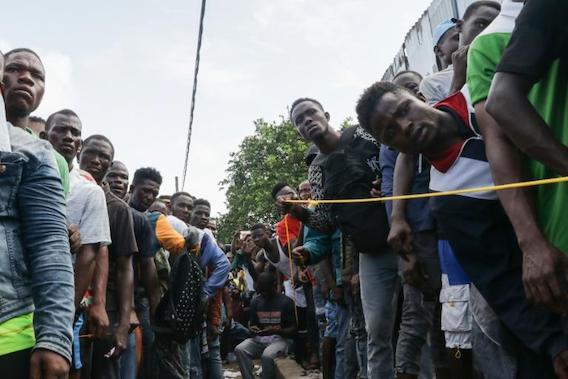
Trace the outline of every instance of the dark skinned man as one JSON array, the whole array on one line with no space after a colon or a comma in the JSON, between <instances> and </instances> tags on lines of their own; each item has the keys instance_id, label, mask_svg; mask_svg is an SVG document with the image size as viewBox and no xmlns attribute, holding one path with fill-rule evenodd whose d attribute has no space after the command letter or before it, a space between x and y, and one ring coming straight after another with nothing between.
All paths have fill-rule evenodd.
<instances>
[{"instance_id":1,"label":"dark skinned man","mask_svg":"<svg viewBox=\"0 0 568 379\"><path fill-rule=\"evenodd\" d=\"M119 161L113 161L109 170L106 175L105 180L108 184L112 193L120 199L125 200L128 191L129 177L129 173L127 168L125 164Z\"/></svg>"},{"instance_id":2,"label":"dark skinned man","mask_svg":"<svg viewBox=\"0 0 568 379\"><path fill-rule=\"evenodd\" d=\"M0 96L0 147L3 172L0 192L3 196L1 220L3 253L0 258L0 275L3 279L0 288L2 303L0 310L0 369L4 378L14 379L42 378L49 379L67 377L70 368L74 306L73 301L73 273L66 227L64 192L49 145L6 123L4 99ZM3 56L0 51L0 78L3 70Z\"/></svg>"},{"instance_id":3,"label":"dark skinned man","mask_svg":"<svg viewBox=\"0 0 568 379\"><path fill-rule=\"evenodd\" d=\"M291 344L290 339L294 337L297 329L294 318L293 302L287 297L276 292L276 279L273 273L261 273L258 278L257 287L259 296L253 299L250 308L250 332L255 336L244 341L235 348L235 352L243 379L254 379L253 366L253 359L261 358L262 378L271 379L276 377L274 358L286 355Z\"/></svg>"},{"instance_id":4,"label":"dark skinned man","mask_svg":"<svg viewBox=\"0 0 568 379\"><path fill-rule=\"evenodd\" d=\"M5 62L5 68L2 81L6 106L6 116L8 121L13 125L26 130L31 133L33 132L29 125L30 119L30 114L38 108L43 98L45 90L45 69L41 60L35 52L29 49L19 48L6 53ZM62 156L56 152L54 154L66 196L69 191L69 170L65 161Z\"/></svg>"},{"instance_id":5,"label":"dark skinned man","mask_svg":"<svg viewBox=\"0 0 568 379\"><path fill-rule=\"evenodd\" d=\"M363 309L368 333L368 371L369 377L394 378L392 365L393 355L391 340L393 317L392 300L396 284L398 263L396 255L388 246L369 254L360 254L355 248L355 253L359 254L359 276ZM366 158L359 168L371 171L374 177L381 176L378 159L380 147L371 135L359 127L350 128L347 137L342 138L344 131L340 133L330 125L330 115L316 99L300 98L291 105L291 120L302 137L316 145L320 152L310 165L308 175L314 200L324 199L326 195L324 179L325 164L331 154L346 147L374 145L373 149L374 155ZM313 210L294 205L291 209L291 213L311 229L331 235L336 232L338 226L330 205L319 204ZM389 226L385 223L377 226L383 230Z\"/></svg>"},{"instance_id":6,"label":"dark skinned man","mask_svg":"<svg viewBox=\"0 0 568 379\"><path fill-rule=\"evenodd\" d=\"M108 278L106 292L106 308L110 323L110 330L113 338L104 338L95 340L93 347L91 373L91 378L121 378L118 358L127 347L129 333L133 291L133 274L132 257L139 252L134 233L132 217L129 206L112 193L108 185L104 184L103 180L111 165L114 155L114 148L109 139L101 135L94 135L89 137L84 141L79 158L80 168L91 174L96 183L103 188L105 195L108 212L112 242L109 249L108 267L97 267L97 270L108 271ZM114 350L109 359L105 356L113 347Z\"/></svg>"},{"instance_id":7,"label":"dark skinned man","mask_svg":"<svg viewBox=\"0 0 568 379\"><path fill-rule=\"evenodd\" d=\"M524 293L522 281L522 256L511 225L499 203L496 192L487 191L477 193L431 199L431 206L440 230L449 242L461 266L508 330L516 337L519 371L536 376L547 377L553 375L552 360L556 367L568 354L568 342L564 336L560 317L540 308L530 305ZM369 87L363 94L357 105L357 113L361 125L372 133L381 142L407 154L423 154L432 164L430 189L435 192L490 185L493 183L482 140L477 132L477 126L466 98L460 91L432 108L406 89L387 82L378 82Z\"/></svg>"},{"instance_id":8,"label":"dark skinned man","mask_svg":"<svg viewBox=\"0 0 568 379\"><path fill-rule=\"evenodd\" d=\"M67 203L68 218L71 223L77 225L81 234L81 249L76 253L75 266L75 302L77 309L81 309L80 304L89 285L93 283L93 292L92 303L87 312L90 327L97 336L103 336L110 323L105 309L106 295L106 288L108 273L104 270L108 265L108 252L107 245L111 243L108 215L104 192L91 177L74 164L74 160L78 153L82 144L81 139L82 127L80 119L75 112L67 109L52 114L46 121L46 130L49 142L65 158L70 169L70 193ZM77 370L81 368L80 360L75 360L73 369ZM75 331L77 337L81 321L79 318ZM99 267L95 276L95 266Z\"/></svg>"},{"instance_id":9,"label":"dark skinned man","mask_svg":"<svg viewBox=\"0 0 568 379\"><path fill-rule=\"evenodd\" d=\"M439 71L424 78L420 86L420 92L423 93L429 103L434 103L448 96L453 77L454 69L452 65L452 55L458 48L458 31L456 30L454 20L446 20L441 23L435 28L433 37L434 51Z\"/></svg>"},{"instance_id":10,"label":"dark skinned man","mask_svg":"<svg viewBox=\"0 0 568 379\"><path fill-rule=\"evenodd\" d=\"M484 68L488 68L488 75L471 75L469 80L479 83L480 94L478 107L482 108L486 97L487 125L486 132L492 135L495 156L490 157L496 182L501 183L549 178L558 175L568 176L568 150L567 146L568 114L566 103L568 87L566 48L566 24L563 19L567 13L565 1L528 1L516 19L514 31L497 36L488 36L478 44L487 44L487 38L499 43L492 56L484 54ZM543 186L530 190L515 190L501 196L501 200L513 222L525 257L523 268L526 293L533 302L547 306L559 312L568 312L568 234L564 232L567 221L564 209L568 201L568 185L563 183L550 186ZM474 59L482 55L480 51L475 51ZM487 87L490 83L492 88L487 98ZM493 82L489 81L495 71Z\"/></svg>"},{"instance_id":11,"label":"dark skinned man","mask_svg":"<svg viewBox=\"0 0 568 379\"><path fill-rule=\"evenodd\" d=\"M160 293L156 274L156 268L154 260L156 242L154 233L150 221L143 213L130 206L138 252L134 257L133 261L135 269L134 274L134 295L136 307L136 318L142 321L143 345L144 353L140 375L144 376L148 372L150 360L149 356L150 352L149 348L153 337L149 322L150 313L148 309L154 309L159 300ZM129 181L129 173L127 167L121 162L114 160L104 179L113 193L118 197L126 198ZM129 378L136 374L136 346L129 342L128 348L121 362L121 377Z\"/></svg>"}]
</instances>

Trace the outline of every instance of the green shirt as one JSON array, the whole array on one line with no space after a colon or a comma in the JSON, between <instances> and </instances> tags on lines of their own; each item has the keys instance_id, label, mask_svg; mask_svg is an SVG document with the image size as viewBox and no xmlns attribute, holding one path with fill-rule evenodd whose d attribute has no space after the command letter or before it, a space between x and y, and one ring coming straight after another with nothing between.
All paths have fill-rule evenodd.
<instances>
[{"instance_id":1,"label":"green shirt","mask_svg":"<svg viewBox=\"0 0 568 379\"><path fill-rule=\"evenodd\" d=\"M515 8L509 14L501 15L482 33L475 40L470 47L468 55L467 83L473 104L486 100L488 96L492 79L513 31L515 18L518 13L514 15ZM528 96L529 100L550 128L557 139L565 145L568 145L568 70L564 69L557 59L542 80L533 86ZM568 224L568 183L535 187L534 194L539 224L548 241L568 255L568 234L565 229ZM531 180L535 180L555 177L556 174L537 161L527 158L527 167ZM513 3L518 4L518 11L522 7L522 3Z\"/></svg>"},{"instance_id":2,"label":"green shirt","mask_svg":"<svg viewBox=\"0 0 568 379\"><path fill-rule=\"evenodd\" d=\"M53 150L54 156L58 169L64 192L65 199L68 197L69 191L69 167L64 157L55 150ZM29 128L25 128L25 131L31 135L36 136L33 131Z\"/></svg>"}]
</instances>

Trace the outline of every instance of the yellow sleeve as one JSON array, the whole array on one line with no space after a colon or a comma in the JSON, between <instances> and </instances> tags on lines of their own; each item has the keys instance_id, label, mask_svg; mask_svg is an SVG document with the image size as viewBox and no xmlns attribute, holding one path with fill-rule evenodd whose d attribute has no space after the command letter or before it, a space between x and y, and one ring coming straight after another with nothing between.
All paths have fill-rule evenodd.
<instances>
[{"instance_id":1,"label":"yellow sleeve","mask_svg":"<svg viewBox=\"0 0 568 379\"><path fill-rule=\"evenodd\" d=\"M156 235L161 246L172 254L176 255L183 251L185 247L185 241L184 237L175 230L170 224L167 219L164 215L160 215L157 221L156 226Z\"/></svg>"}]
</instances>

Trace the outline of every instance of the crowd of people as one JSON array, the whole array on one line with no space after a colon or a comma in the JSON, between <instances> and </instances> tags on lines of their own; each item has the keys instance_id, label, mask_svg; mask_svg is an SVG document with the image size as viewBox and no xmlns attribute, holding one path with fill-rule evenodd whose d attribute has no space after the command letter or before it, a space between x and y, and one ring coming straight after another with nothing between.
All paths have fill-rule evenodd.
<instances>
[{"instance_id":1,"label":"crowd of people","mask_svg":"<svg viewBox=\"0 0 568 379\"><path fill-rule=\"evenodd\" d=\"M162 178L157 168L138 168L131 177L126 165L116 160L113 141L101 134L84 135L79 115L65 108L44 119L32 116L44 97L46 72L40 56L26 47L0 54L3 104L0 108L0 226L2 230L0 262L0 369L2 378L98 378L147 379L223 378L223 362L237 362L243 378L277 378L276 358L289 356L307 370L320 370L323 378L437 379L568 378L568 184L513 188L499 192L486 187L568 175L568 23L568 3L558 0L473 1L461 19L445 20L434 30L433 49L440 71L427 76L410 70L400 72L390 81L378 81L364 90L356 105L359 125L336 131L323 104L314 98L302 97L290 104L290 119L301 137L311 144L305 156L306 180L300 183L275 183L270 196L280 220L274 224L242 225L228 245L219 242L209 202L185 192L159 196ZM346 203L321 201L447 192L479 187L483 190L420 199Z\"/></svg>"}]
</instances>

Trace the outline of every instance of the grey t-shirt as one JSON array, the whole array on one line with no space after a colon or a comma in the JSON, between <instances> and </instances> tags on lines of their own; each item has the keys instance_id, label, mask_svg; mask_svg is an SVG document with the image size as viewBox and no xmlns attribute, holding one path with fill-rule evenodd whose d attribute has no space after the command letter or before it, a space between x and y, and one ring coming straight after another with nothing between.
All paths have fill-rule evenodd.
<instances>
[{"instance_id":1,"label":"grey t-shirt","mask_svg":"<svg viewBox=\"0 0 568 379\"><path fill-rule=\"evenodd\" d=\"M82 174L80 168L74 167L69 174L70 182L70 191L67 203L67 214L69 223L76 225L78 227L81 237L81 242L83 245L97 243L103 245L109 245L111 242L110 229L106 201L103 190L93 181L87 179L89 173Z\"/></svg>"}]
</instances>

